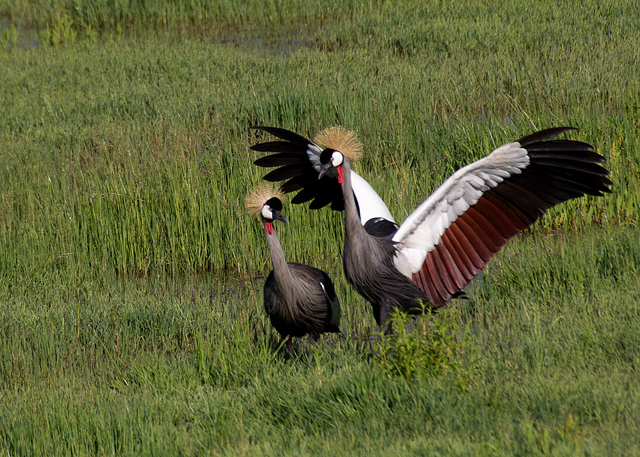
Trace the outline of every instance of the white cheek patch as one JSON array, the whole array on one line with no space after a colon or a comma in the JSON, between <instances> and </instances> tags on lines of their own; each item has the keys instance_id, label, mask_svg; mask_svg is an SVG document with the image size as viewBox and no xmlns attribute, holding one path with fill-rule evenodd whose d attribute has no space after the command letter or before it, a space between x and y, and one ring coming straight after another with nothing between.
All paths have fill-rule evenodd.
<instances>
[{"instance_id":1,"label":"white cheek patch","mask_svg":"<svg viewBox=\"0 0 640 457\"><path fill-rule=\"evenodd\" d=\"M333 153L331 158L332 162L333 167L337 167L342 164L343 160L343 155L339 152L337 151Z\"/></svg>"},{"instance_id":2,"label":"white cheek patch","mask_svg":"<svg viewBox=\"0 0 640 457\"><path fill-rule=\"evenodd\" d=\"M264 205L262 208L261 213L262 217L268 220L272 220L273 218L272 212L271 208L267 205Z\"/></svg>"}]
</instances>

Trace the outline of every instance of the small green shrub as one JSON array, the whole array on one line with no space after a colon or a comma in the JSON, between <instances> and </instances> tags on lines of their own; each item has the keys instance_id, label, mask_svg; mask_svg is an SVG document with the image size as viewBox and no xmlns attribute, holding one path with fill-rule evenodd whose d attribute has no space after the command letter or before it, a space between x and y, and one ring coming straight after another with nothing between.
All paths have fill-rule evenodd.
<instances>
[{"instance_id":1,"label":"small green shrub","mask_svg":"<svg viewBox=\"0 0 640 457\"><path fill-rule=\"evenodd\" d=\"M74 27L74 21L68 12L63 12L62 14L58 14L51 27L47 24L46 29L42 32L41 41L46 46L57 47L72 44L76 41L77 33Z\"/></svg>"},{"instance_id":2,"label":"small green shrub","mask_svg":"<svg viewBox=\"0 0 640 457\"><path fill-rule=\"evenodd\" d=\"M433 313L426 309L422 316L415 319L406 313L397 311L390 318L393 330L389 335L380 334L380 339L375 346L375 357L388 376L399 376L410 379L420 376L432 377L443 376L453 376L457 381L459 390L465 390L472 378L473 370L473 343L466 329L461 328L454 320L450 313Z\"/></svg>"},{"instance_id":3,"label":"small green shrub","mask_svg":"<svg viewBox=\"0 0 640 457\"><path fill-rule=\"evenodd\" d=\"M15 26L12 23L10 28L8 27L3 30L0 39L0 48L5 51L11 51L16 49L17 47L19 33Z\"/></svg>"}]
</instances>

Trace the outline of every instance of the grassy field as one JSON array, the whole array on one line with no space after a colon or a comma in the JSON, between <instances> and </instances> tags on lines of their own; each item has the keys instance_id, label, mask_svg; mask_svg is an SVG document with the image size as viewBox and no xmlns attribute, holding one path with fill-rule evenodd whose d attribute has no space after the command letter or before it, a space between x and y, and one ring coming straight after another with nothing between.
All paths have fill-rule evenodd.
<instances>
[{"instance_id":1,"label":"grassy field","mask_svg":"<svg viewBox=\"0 0 640 457\"><path fill-rule=\"evenodd\" d=\"M370 359L367 338L374 328L369 307L340 280L337 287L346 309L342 327L347 339L327 338L316 348L297 345L301 358L290 364L275 348L278 340L268 329L259 292L250 284L186 282L167 286L163 292L150 292L140 283L138 287L94 289L70 300L54 289L34 295L3 298L0 361L0 446L10 455L270 455L613 455L636 455L640 450L637 429L640 417L640 386L637 372L640 355L639 271L640 249L637 230L619 229L567 236L531 237L508 246L469 292L472 300L458 302L435 320L453 332L461 350L457 370L445 371L434 377L420 370L408 378L386 370L378 358Z\"/></svg>"},{"instance_id":2,"label":"grassy field","mask_svg":"<svg viewBox=\"0 0 640 457\"><path fill-rule=\"evenodd\" d=\"M306 4L287 2L38 2L0 1L0 69L0 450L8 455L338 455L613 455L635 455L639 452L640 385L637 381L638 345L640 168L640 37L635 31L640 10L634 1L540 4L517 1L424 6L423 2ZM539 129L563 124L580 128L568 137L589 142L606 157L615 192L601 199L584 199L556 208L530 232L512 241L470 288L471 301L460 301L410 334L400 333L393 347L407 348L415 363L382 344L378 357L370 354L367 338L376 330L368 305L343 282L341 269L342 215L284 205L290 225L277 227L287 258L325 268L336 280L344 311L344 339L330 338L318 347L296 346L301 358L290 364L280 351L261 309L262 280L271 267L261 226L241 209L244 195L263 175L248 147L262 138L247 128L254 124L278 125L309 136L336 122L358 132L367 152L357 167L401 220L453 171L504 143ZM435 369L424 349L440 334L443 351ZM20 39L35 34L39 43Z\"/></svg>"}]
</instances>

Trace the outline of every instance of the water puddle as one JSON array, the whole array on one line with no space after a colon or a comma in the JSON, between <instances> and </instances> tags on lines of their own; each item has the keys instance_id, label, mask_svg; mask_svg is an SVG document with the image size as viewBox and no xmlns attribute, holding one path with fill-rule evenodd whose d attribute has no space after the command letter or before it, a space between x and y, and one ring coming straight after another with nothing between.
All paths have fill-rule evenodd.
<instances>
[{"instance_id":1,"label":"water puddle","mask_svg":"<svg viewBox=\"0 0 640 457\"><path fill-rule=\"evenodd\" d=\"M7 50L18 49L24 50L28 49L37 48L39 45L38 31L34 28L29 27L17 26L4 21L0 21L0 42Z\"/></svg>"},{"instance_id":2,"label":"water puddle","mask_svg":"<svg viewBox=\"0 0 640 457\"><path fill-rule=\"evenodd\" d=\"M232 39L214 38L210 43L235 46L237 48L255 52L261 55L275 55L288 56L294 54L303 48L310 47L305 39L293 39L283 36L276 38L266 38L261 35L252 37ZM24 50L36 48L40 45L40 39L38 30L34 28L17 25L4 21L0 21L0 44L8 50L17 49Z\"/></svg>"},{"instance_id":3,"label":"water puddle","mask_svg":"<svg viewBox=\"0 0 640 457\"><path fill-rule=\"evenodd\" d=\"M265 39L264 36L258 36L228 40L214 40L213 44L220 44L235 45L235 47L255 52L261 55L275 55L288 56L293 54L304 48L309 47L305 39L290 39L284 36L277 39Z\"/></svg>"}]
</instances>

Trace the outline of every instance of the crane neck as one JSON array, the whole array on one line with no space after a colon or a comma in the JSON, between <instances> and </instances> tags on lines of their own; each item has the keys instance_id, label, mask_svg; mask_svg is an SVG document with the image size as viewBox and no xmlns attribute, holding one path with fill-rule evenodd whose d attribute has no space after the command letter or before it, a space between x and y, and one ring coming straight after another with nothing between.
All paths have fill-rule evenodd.
<instances>
[{"instance_id":1,"label":"crane neck","mask_svg":"<svg viewBox=\"0 0 640 457\"><path fill-rule=\"evenodd\" d=\"M272 262L274 275L281 294L287 307L287 310L293 319L294 313L294 297L293 292L295 287L292 275L284 255L284 253L276 232L273 228L270 234L265 223L265 232Z\"/></svg>"}]
</instances>

